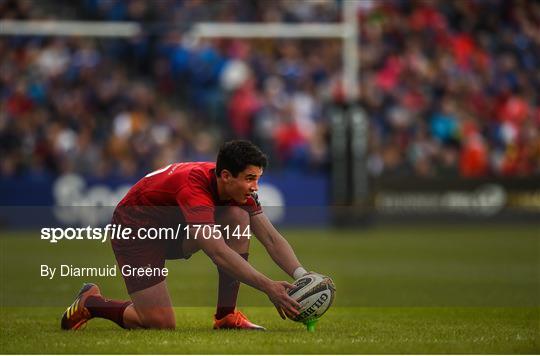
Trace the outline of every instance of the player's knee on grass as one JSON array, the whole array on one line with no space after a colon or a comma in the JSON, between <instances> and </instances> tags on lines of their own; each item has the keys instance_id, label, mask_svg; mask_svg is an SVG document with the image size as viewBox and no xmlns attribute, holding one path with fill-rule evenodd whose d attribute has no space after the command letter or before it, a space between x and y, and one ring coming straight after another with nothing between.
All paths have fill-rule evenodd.
<instances>
[{"instance_id":1,"label":"player's knee on grass","mask_svg":"<svg viewBox=\"0 0 540 356\"><path fill-rule=\"evenodd\" d=\"M175 329L176 325L175 317L173 312L161 312L156 311L152 312L138 313L144 328L155 329Z\"/></svg>"},{"instance_id":2,"label":"player's knee on grass","mask_svg":"<svg viewBox=\"0 0 540 356\"><path fill-rule=\"evenodd\" d=\"M162 282L143 290L130 294L135 309L143 328L162 329L174 329L176 325L174 312L168 291L167 286L165 281Z\"/></svg>"}]
</instances>

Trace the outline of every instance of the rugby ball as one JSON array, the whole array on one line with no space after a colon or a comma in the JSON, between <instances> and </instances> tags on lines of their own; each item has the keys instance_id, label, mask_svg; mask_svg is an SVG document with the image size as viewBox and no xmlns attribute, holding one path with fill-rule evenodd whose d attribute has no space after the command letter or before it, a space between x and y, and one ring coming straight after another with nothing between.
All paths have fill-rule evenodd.
<instances>
[{"instance_id":1,"label":"rugby ball","mask_svg":"<svg viewBox=\"0 0 540 356\"><path fill-rule=\"evenodd\" d=\"M288 291L289 296L299 302L301 306L300 313L295 317L288 316L293 320L299 322L305 322L320 318L329 308L334 300L335 290L335 286L331 278L315 273L311 273L305 275L294 282L295 288Z\"/></svg>"}]
</instances>

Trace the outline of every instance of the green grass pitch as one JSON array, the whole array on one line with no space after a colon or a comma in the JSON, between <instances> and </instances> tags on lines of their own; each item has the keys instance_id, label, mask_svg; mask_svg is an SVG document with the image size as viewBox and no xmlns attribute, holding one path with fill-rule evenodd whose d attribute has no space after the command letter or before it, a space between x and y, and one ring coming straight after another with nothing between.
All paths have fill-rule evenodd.
<instances>
[{"instance_id":1,"label":"green grass pitch","mask_svg":"<svg viewBox=\"0 0 540 356\"><path fill-rule=\"evenodd\" d=\"M64 332L59 329L59 318L86 278L65 277L49 280L39 276L40 264L58 265L97 266L115 264L110 246L96 242L63 241L55 245L39 240L39 232L0 232L0 353L145 353L156 354L179 353L331 353L416 353L488 353L492 354L540 353L540 228L533 226L502 225L492 226L419 226L380 227L364 230L325 230L293 229L283 231L304 264L309 268L332 276L337 286L336 303L320 321L314 333L308 333L303 325L281 320L264 295L246 286L241 287L239 306L253 321L267 327L268 332L211 331L211 320L215 301L217 274L209 259L200 253L185 261L169 261L170 274L168 284L176 309L177 329L173 331L123 330L106 320L92 320L84 331ZM250 260L254 266L274 279L286 279L285 275L273 264L258 242L252 240ZM121 277L99 277L90 280L98 283L107 297L123 299L127 297Z\"/></svg>"}]
</instances>

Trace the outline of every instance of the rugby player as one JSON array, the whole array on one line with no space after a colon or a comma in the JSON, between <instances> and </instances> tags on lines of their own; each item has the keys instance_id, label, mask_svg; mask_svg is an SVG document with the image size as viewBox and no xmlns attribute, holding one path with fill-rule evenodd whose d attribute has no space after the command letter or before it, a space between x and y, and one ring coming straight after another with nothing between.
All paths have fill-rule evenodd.
<instances>
[{"instance_id":1,"label":"rugby player","mask_svg":"<svg viewBox=\"0 0 540 356\"><path fill-rule=\"evenodd\" d=\"M217 266L219 276L217 306L213 325L214 329L241 329L264 330L264 328L249 321L243 313L236 309L236 304L240 281L267 294L282 318L297 315L300 305L286 293L295 286L285 281L273 281L248 264L250 235L244 233L247 226L262 244L273 260L282 270L295 279L307 273L298 260L290 245L271 223L262 210L257 197L258 181L267 165L267 158L258 147L247 141L237 140L225 143L220 149L216 162L174 163L147 175L134 185L120 202L113 213L112 223L133 229L182 225L191 226L183 238L175 239L153 240L132 238L110 240L119 267L163 269L166 259L188 258L201 249ZM131 300L111 300L102 296L98 285L86 283L62 316L61 329L78 329L92 318L106 318L127 329L137 328L172 329L177 326L165 276L158 274L149 276L122 275ZM196 235L202 231L194 228L195 223L224 231L224 227L229 226L227 233L215 234L211 239ZM243 233L230 236L235 229Z\"/></svg>"}]
</instances>

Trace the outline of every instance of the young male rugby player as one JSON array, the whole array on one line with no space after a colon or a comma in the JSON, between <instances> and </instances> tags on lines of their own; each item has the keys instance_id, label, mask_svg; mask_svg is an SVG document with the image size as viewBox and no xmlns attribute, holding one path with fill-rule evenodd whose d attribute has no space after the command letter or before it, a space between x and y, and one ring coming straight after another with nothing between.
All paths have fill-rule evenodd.
<instances>
[{"instance_id":1,"label":"young male rugby player","mask_svg":"<svg viewBox=\"0 0 540 356\"><path fill-rule=\"evenodd\" d=\"M257 198L258 182L267 164L267 158L258 147L247 141L238 140L226 143L221 147L216 162L175 163L147 175L134 185L118 205L113 215L112 223L135 229L142 228L174 226L178 224L189 226L182 238L176 239L153 240L133 238L111 241L119 267L163 269L166 259L188 258L200 249L216 264L219 276L217 308L213 325L215 329L265 329L248 320L236 307L240 281L266 293L283 319L286 314L297 315L299 304L287 295L287 290L295 286L285 281L273 281L248 264L249 237L245 232L248 226L278 266L295 279L306 273L289 244L273 226L263 212ZM143 328L166 329L176 328L175 317L164 274L141 275L123 274L130 300L120 301L107 299L102 296L97 285L89 283L84 285L74 301L64 314L61 321L61 329L78 329L92 318L106 318L125 328ZM212 232L212 238L203 238L201 230L192 225L203 225Z\"/></svg>"}]
</instances>

